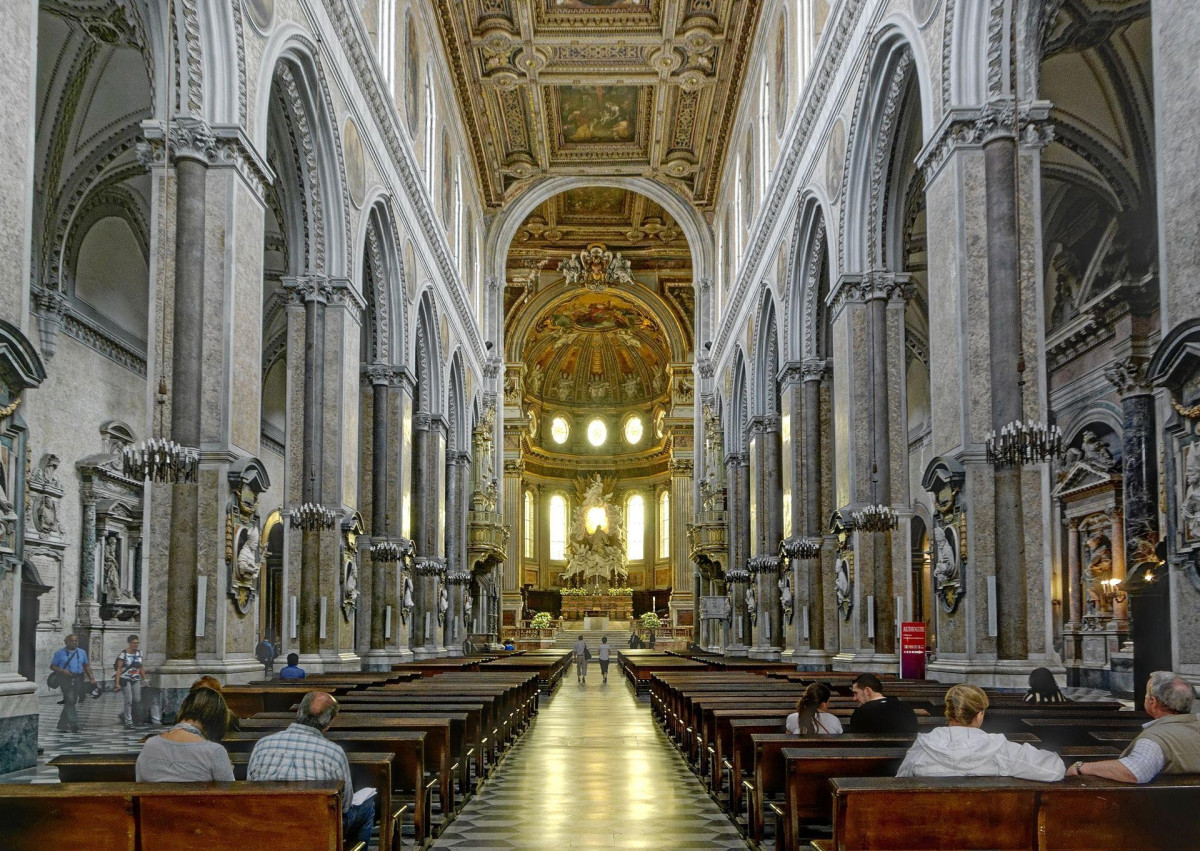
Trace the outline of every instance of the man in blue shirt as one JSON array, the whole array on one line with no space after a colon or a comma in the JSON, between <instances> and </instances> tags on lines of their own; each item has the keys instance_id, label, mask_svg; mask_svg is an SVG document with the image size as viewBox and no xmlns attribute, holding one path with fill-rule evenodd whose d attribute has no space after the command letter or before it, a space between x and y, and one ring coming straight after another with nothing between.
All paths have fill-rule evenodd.
<instances>
[{"instance_id":1,"label":"man in blue shirt","mask_svg":"<svg viewBox=\"0 0 1200 851\"><path fill-rule=\"evenodd\" d=\"M299 656L295 653L290 653L286 656L287 664L280 672L279 677L282 680L296 680L306 678L306 672L298 666Z\"/></svg>"},{"instance_id":2,"label":"man in blue shirt","mask_svg":"<svg viewBox=\"0 0 1200 851\"><path fill-rule=\"evenodd\" d=\"M64 647L58 650L51 661L50 669L58 675L64 703L64 707L57 725L58 731L80 732L79 721L75 705L84 694L84 676L96 687L96 681L91 669L87 652L78 646L78 637L74 634L70 634L65 637Z\"/></svg>"}]
</instances>

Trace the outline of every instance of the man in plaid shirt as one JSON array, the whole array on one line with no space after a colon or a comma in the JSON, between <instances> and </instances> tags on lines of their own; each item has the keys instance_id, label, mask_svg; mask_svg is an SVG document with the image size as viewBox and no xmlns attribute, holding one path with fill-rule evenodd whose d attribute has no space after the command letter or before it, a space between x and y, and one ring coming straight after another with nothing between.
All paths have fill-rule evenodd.
<instances>
[{"instance_id":1,"label":"man in plaid shirt","mask_svg":"<svg viewBox=\"0 0 1200 851\"><path fill-rule=\"evenodd\" d=\"M352 804L353 790L348 759L340 746L326 738L323 733L331 724L339 709L337 701L325 692L308 692L301 700L296 721L283 731L262 738L254 745L247 771L247 779L251 781L312 781L341 779L344 783L343 796L343 822L345 838L352 842L369 842L374 821L375 801L373 797L358 805Z\"/></svg>"}]
</instances>

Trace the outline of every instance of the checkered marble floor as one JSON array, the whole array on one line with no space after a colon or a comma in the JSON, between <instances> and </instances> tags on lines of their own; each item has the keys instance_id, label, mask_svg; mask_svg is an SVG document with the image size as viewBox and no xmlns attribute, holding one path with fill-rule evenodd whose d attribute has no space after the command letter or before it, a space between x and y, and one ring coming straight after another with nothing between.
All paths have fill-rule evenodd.
<instances>
[{"instance_id":1,"label":"checkered marble floor","mask_svg":"<svg viewBox=\"0 0 1200 851\"><path fill-rule=\"evenodd\" d=\"M58 783L57 769L46 766L47 761L60 754L131 752L140 750L142 738L166 728L144 725L125 730L119 718L124 705L121 695L107 690L97 699L86 698L78 703L77 710L80 721L81 733L60 732L56 728L62 709L57 692L52 695L39 697L39 753L37 767L0 776L0 783Z\"/></svg>"},{"instance_id":2,"label":"checkered marble floor","mask_svg":"<svg viewBox=\"0 0 1200 851\"><path fill-rule=\"evenodd\" d=\"M445 829L432 847L439 849L539 849L580 847L636 849L747 849L734 826L712 801L669 741L653 722L647 700L637 700L632 689L613 667L606 685L594 665L587 684L579 684L570 672L551 699L543 699L538 717L482 789Z\"/></svg>"}]
</instances>

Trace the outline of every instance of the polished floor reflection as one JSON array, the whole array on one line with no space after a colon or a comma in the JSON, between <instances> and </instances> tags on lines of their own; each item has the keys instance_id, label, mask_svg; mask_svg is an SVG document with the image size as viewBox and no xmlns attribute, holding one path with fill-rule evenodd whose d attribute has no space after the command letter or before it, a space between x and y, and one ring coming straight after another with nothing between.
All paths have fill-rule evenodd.
<instances>
[{"instance_id":1,"label":"polished floor reflection","mask_svg":"<svg viewBox=\"0 0 1200 851\"><path fill-rule=\"evenodd\" d=\"M543 700L538 717L492 778L435 842L434 848L511 849L584 847L603 848L747 849L734 827L711 800L666 737L653 722L647 701L638 699L613 665L608 684L602 684L597 664L591 664L587 684L578 684L572 670L552 698Z\"/></svg>"}]
</instances>

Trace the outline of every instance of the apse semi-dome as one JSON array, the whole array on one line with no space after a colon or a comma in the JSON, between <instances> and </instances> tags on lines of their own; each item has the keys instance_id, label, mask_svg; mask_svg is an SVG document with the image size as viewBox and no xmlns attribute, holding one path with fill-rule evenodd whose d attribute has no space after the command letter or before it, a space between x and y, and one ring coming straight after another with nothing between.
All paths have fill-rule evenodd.
<instances>
[{"instance_id":1,"label":"apse semi-dome","mask_svg":"<svg viewBox=\"0 0 1200 851\"><path fill-rule=\"evenodd\" d=\"M528 366L525 391L547 405L607 409L644 404L661 398L667 391L666 367L669 361L667 342L658 320L646 310L611 289L598 293L583 291L548 307L532 326L522 355Z\"/></svg>"}]
</instances>

